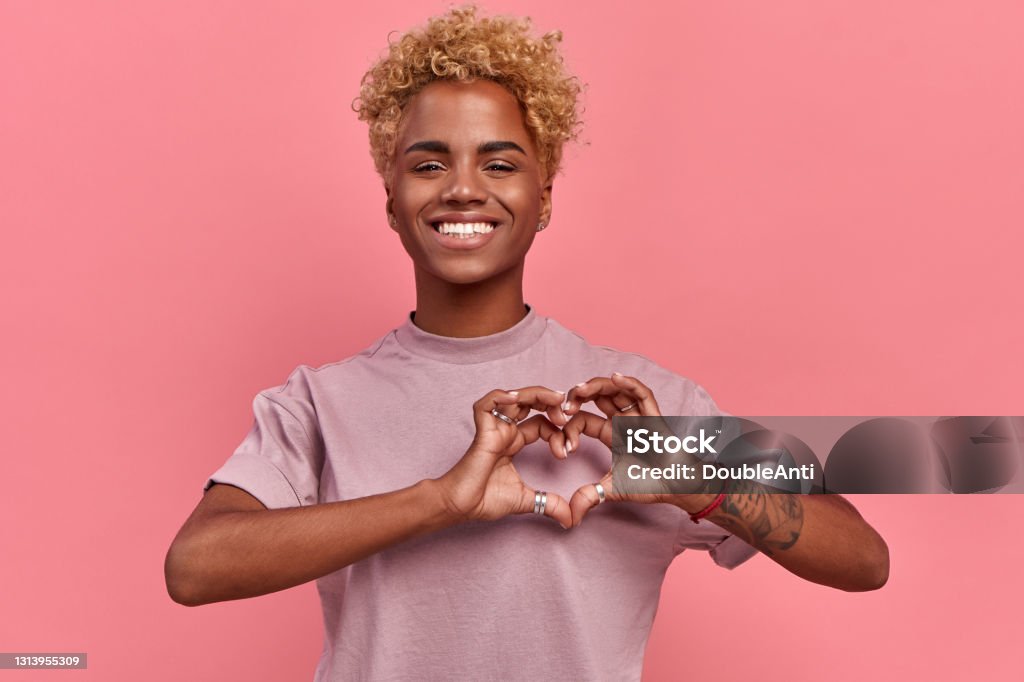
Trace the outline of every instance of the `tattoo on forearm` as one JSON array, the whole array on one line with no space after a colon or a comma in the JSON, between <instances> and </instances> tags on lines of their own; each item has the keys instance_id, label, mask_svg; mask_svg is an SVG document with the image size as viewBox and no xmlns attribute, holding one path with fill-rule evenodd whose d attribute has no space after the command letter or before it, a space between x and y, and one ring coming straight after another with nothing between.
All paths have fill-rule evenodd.
<instances>
[{"instance_id":1,"label":"tattoo on forearm","mask_svg":"<svg viewBox=\"0 0 1024 682\"><path fill-rule=\"evenodd\" d=\"M800 536L803 524L803 506L799 494L769 493L764 484L751 481L742 481L732 485L714 521L771 557L774 552L788 549L796 543Z\"/></svg>"}]
</instances>

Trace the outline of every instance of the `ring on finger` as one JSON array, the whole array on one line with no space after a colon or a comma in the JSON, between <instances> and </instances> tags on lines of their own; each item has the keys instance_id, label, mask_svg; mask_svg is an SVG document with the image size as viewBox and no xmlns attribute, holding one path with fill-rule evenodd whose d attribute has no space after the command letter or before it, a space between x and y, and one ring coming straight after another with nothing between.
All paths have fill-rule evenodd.
<instances>
[{"instance_id":1,"label":"ring on finger","mask_svg":"<svg viewBox=\"0 0 1024 682\"><path fill-rule=\"evenodd\" d=\"M546 510L547 494L545 491L536 491L535 493L533 513L535 514L544 515Z\"/></svg>"},{"instance_id":2,"label":"ring on finger","mask_svg":"<svg viewBox=\"0 0 1024 682\"><path fill-rule=\"evenodd\" d=\"M515 427L516 421L506 415L502 413L496 408L492 408L491 413L493 416L506 423Z\"/></svg>"},{"instance_id":3,"label":"ring on finger","mask_svg":"<svg viewBox=\"0 0 1024 682\"><path fill-rule=\"evenodd\" d=\"M624 407L618 409L620 413L624 413L632 410L636 408L637 404L636 402L631 402L630 404Z\"/></svg>"},{"instance_id":4,"label":"ring on finger","mask_svg":"<svg viewBox=\"0 0 1024 682\"><path fill-rule=\"evenodd\" d=\"M594 486L596 492L598 496L598 505L604 503L606 499L606 493L604 488L601 483L595 483Z\"/></svg>"}]
</instances>

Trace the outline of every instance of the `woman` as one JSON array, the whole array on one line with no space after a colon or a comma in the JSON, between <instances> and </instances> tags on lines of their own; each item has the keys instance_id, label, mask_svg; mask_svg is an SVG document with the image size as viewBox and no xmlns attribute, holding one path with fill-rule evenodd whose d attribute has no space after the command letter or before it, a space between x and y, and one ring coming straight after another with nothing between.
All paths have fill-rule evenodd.
<instances>
[{"instance_id":1,"label":"woman","mask_svg":"<svg viewBox=\"0 0 1024 682\"><path fill-rule=\"evenodd\" d=\"M523 304L524 257L551 219L551 193L564 142L575 136L577 84L562 68L557 33L533 39L524 20L478 18L472 8L455 10L402 37L365 77L357 111L370 125L371 150L387 191L386 216L413 262L418 300L410 319L357 356L315 369L299 366L284 385L261 392L254 401L255 425L236 452L208 481L203 499L172 544L166 563L168 588L175 601L192 605L265 594L316 579L323 607L327 640L315 679L638 679L664 573L673 557L686 548L707 549L722 566L734 567L760 549L797 575L846 589L872 589L884 583L888 564L885 544L848 504L836 497L701 494L623 500L608 477L610 422L581 408L592 401L604 415L716 414L716 405L700 387L638 356L594 346Z\"/></svg>"}]
</instances>

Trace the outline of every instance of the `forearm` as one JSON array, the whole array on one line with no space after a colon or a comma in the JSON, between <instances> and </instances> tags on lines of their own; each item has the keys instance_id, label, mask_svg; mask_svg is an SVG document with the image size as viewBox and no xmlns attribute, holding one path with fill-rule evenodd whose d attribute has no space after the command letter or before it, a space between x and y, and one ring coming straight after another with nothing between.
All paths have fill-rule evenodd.
<instances>
[{"instance_id":1,"label":"forearm","mask_svg":"<svg viewBox=\"0 0 1024 682\"><path fill-rule=\"evenodd\" d=\"M389 493L353 500L286 509L223 512L185 526L174 542L168 554L165 568L169 588L174 599L188 606L256 596L281 590L319 578L400 542L453 525L457 521L447 510L432 481L423 481L413 486Z\"/></svg>"},{"instance_id":2,"label":"forearm","mask_svg":"<svg viewBox=\"0 0 1024 682\"><path fill-rule=\"evenodd\" d=\"M800 495L766 492L766 487L759 483L743 482L730 491L721 505L706 518L741 538L796 575L817 583L849 591L862 591L880 588L888 579L889 563L888 548L881 536L865 521L851 504L838 495ZM713 495L687 495L679 505L691 513L704 507L714 499Z\"/></svg>"}]
</instances>

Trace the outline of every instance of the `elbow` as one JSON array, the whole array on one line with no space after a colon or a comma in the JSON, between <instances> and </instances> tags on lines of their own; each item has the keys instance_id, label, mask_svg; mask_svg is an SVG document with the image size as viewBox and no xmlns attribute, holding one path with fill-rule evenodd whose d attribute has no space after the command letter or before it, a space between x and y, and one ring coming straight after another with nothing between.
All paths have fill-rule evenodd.
<instances>
[{"instance_id":1,"label":"elbow","mask_svg":"<svg viewBox=\"0 0 1024 682\"><path fill-rule=\"evenodd\" d=\"M172 600L177 603L184 606L191 607L199 606L206 602L193 597L191 593L181 588L168 583L168 593Z\"/></svg>"},{"instance_id":2,"label":"elbow","mask_svg":"<svg viewBox=\"0 0 1024 682\"><path fill-rule=\"evenodd\" d=\"M872 591L880 589L889 581L890 561L888 547L882 538L878 537L873 550L865 553L865 563L859 572L856 586L848 590L861 592Z\"/></svg>"},{"instance_id":3,"label":"elbow","mask_svg":"<svg viewBox=\"0 0 1024 682\"><path fill-rule=\"evenodd\" d=\"M175 602L182 605L191 607L203 605L207 602L197 588L197 582L193 577L188 567L189 563L181 548L176 545L172 545L167 554L164 565L165 584L169 597Z\"/></svg>"},{"instance_id":4,"label":"elbow","mask_svg":"<svg viewBox=\"0 0 1024 682\"><path fill-rule=\"evenodd\" d=\"M191 607L199 606L207 603L200 598L198 594L184 583L179 581L168 579L166 583L168 594L173 601L181 605Z\"/></svg>"},{"instance_id":5,"label":"elbow","mask_svg":"<svg viewBox=\"0 0 1024 682\"><path fill-rule=\"evenodd\" d=\"M870 589L875 590L882 588L888 582L890 569L890 562L888 548L885 542L881 540L881 547L873 574L873 581Z\"/></svg>"}]
</instances>

